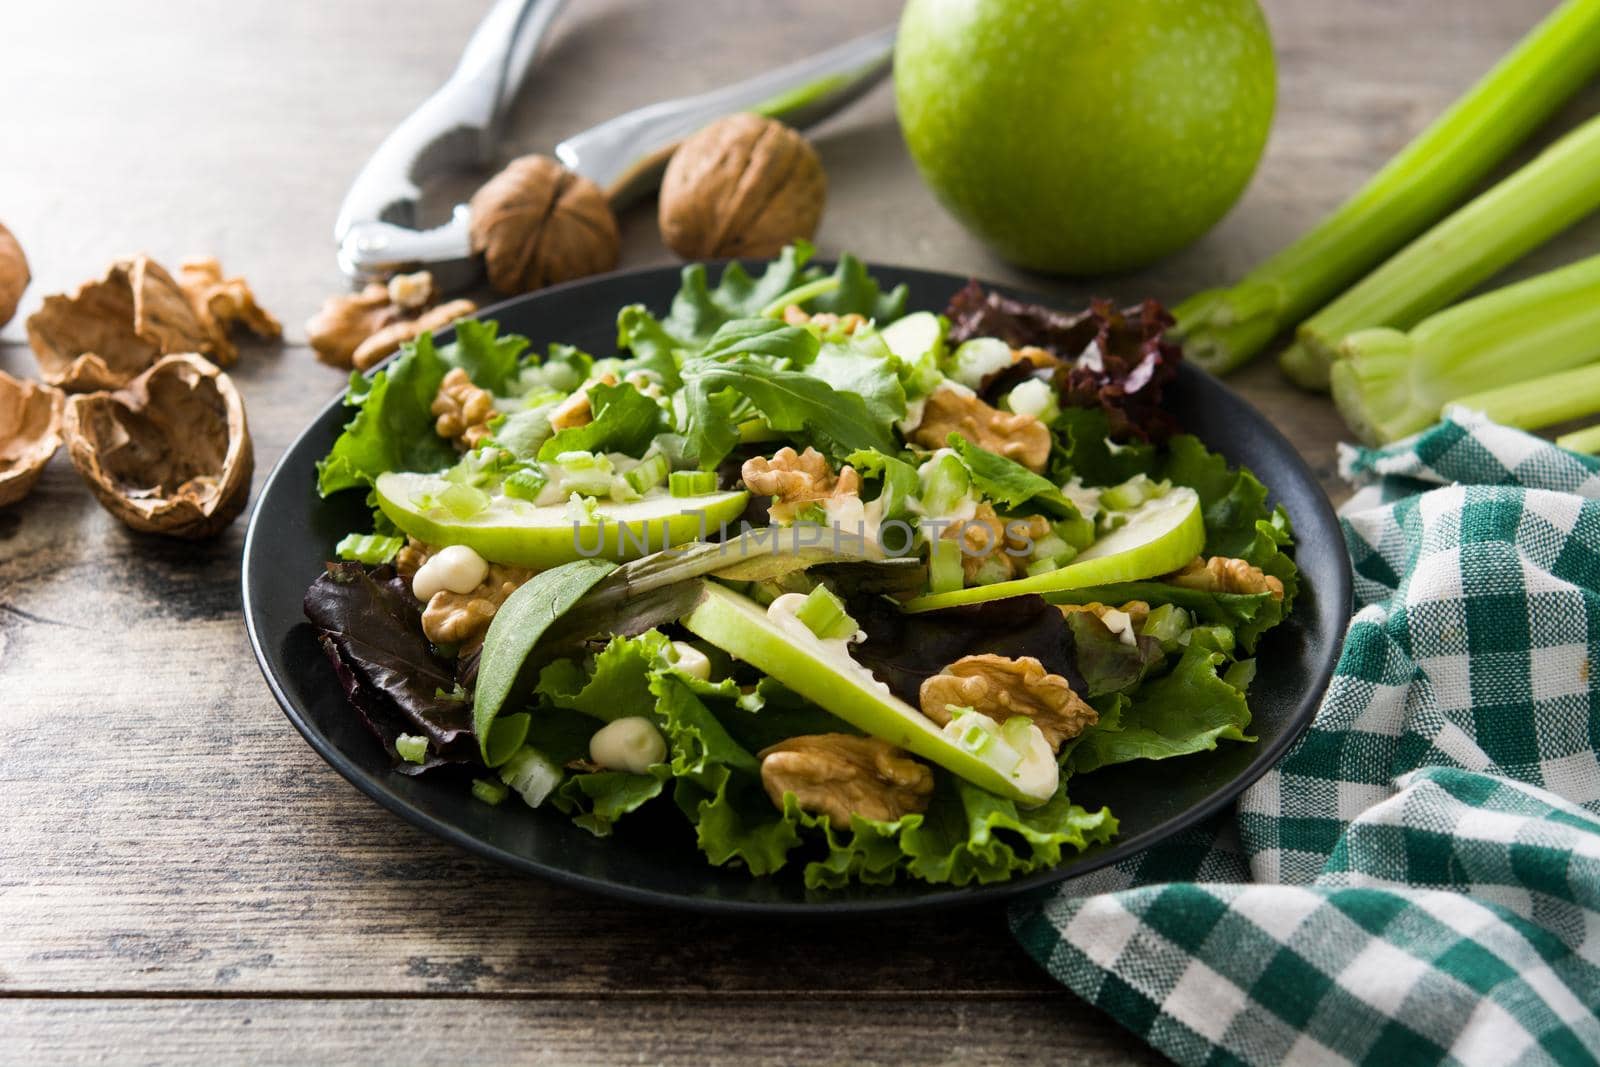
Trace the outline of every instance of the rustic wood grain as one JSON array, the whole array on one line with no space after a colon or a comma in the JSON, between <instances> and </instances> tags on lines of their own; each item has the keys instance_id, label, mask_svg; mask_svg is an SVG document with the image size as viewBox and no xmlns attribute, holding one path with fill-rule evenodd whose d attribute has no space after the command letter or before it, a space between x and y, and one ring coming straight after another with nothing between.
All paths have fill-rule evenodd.
<instances>
[{"instance_id":1,"label":"rustic wood grain","mask_svg":"<svg viewBox=\"0 0 1600 1067\"><path fill-rule=\"evenodd\" d=\"M237 591L241 527L198 548L130 534L101 511L59 456L30 500L0 513L0 811L0 1062L364 1059L395 1048L415 1062L485 1058L738 1062L844 1060L1146 1062L1151 1056L1101 1015L1059 992L1008 939L1000 914L980 913L845 925L735 923L642 911L513 876L424 836L361 797L300 742L271 701L246 647ZM285 346L248 346L236 376L248 401L261 476L342 381L304 349L303 321L338 283L328 238L333 212L355 168L388 129L445 76L484 4L165 0L158 4L76 0L7 9L0 80L0 216L27 247L35 279L21 310L98 272L113 255L142 248L170 261L204 251L247 276L290 329ZM831 179L820 245L881 261L951 269L1041 288L1068 302L1093 293L1169 300L1236 275L1330 209L1470 82L1551 3L1266 0L1281 59L1279 118L1264 166L1239 208L1195 247L1143 273L1077 285L1021 275L997 261L937 208L902 149L886 88L828 125L817 140ZM696 5L588 0L565 13L516 115L507 155L534 150L628 107L707 87L892 20L894 0L702 0ZM1324 400L1292 391L1264 361L1234 380L1297 443L1334 495L1337 418ZM669 262L645 206L623 217L626 265ZM1600 242L1600 224L1587 222L1513 272L1557 264ZM0 369L31 373L20 317L0 333ZM1595 108L1593 93L1567 110L1564 124Z\"/></svg>"}]
</instances>

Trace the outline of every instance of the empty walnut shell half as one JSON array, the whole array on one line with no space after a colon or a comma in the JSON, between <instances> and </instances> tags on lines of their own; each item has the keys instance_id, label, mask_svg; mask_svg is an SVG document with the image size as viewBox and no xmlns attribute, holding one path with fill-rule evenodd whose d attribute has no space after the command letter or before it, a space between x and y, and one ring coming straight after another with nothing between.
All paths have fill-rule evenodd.
<instances>
[{"instance_id":1,"label":"empty walnut shell half","mask_svg":"<svg viewBox=\"0 0 1600 1067\"><path fill-rule=\"evenodd\" d=\"M48 462L60 445L64 398L60 391L39 383L15 378L0 371L0 507L16 503L30 492Z\"/></svg>"},{"instance_id":2,"label":"empty walnut shell half","mask_svg":"<svg viewBox=\"0 0 1600 1067\"><path fill-rule=\"evenodd\" d=\"M7 324L15 314L22 295L30 281L30 272L26 258L18 241L4 225L0 225L0 328Z\"/></svg>"},{"instance_id":3,"label":"empty walnut shell half","mask_svg":"<svg viewBox=\"0 0 1600 1067\"><path fill-rule=\"evenodd\" d=\"M115 261L102 279L83 284L74 295L51 295L27 321L29 339L46 382L72 392L124 387L166 353L197 352L215 359L218 355L216 339L195 311L175 278L146 255Z\"/></svg>"},{"instance_id":4,"label":"empty walnut shell half","mask_svg":"<svg viewBox=\"0 0 1600 1067\"><path fill-rule=\"evenodd\" d=\"M678 255L691 259L730 256L771 257L796 238L809 238L816 232L826 197L826 178L819 157L806 138L778 121L745 112L721 119L685 140L673 155L664 173L659 202L659 223L664 242Z\"/></svg>"},{"instance_id":5,"label":"empty walnut shell half","mask_svg":"<svg viewBox=\"0 0 1600 1067\"><path fill-rule=\"evenodd\" d=\"M241 512L247 501L253 465L253 452L242 399L226 374L195 354L167 355L121 390L74 396L68 400L64 429L70 459L105 508L134 530L200 540L218 534Z\"/></svg>"},{"instance_id":6,"label":"empty walnut shell half","mask_svg":"<svg viewBox=\"0 0 1600 1067\"><path fill-rule=\"evenodd\" d=\"M531 155L514 160L478 190L470 201L472 250L484 256L491 285L502 294L515 295L564 281L614 269L620 256L619 229L606 196L597 185L546 156Z\"/></svg>"}]
</instances>

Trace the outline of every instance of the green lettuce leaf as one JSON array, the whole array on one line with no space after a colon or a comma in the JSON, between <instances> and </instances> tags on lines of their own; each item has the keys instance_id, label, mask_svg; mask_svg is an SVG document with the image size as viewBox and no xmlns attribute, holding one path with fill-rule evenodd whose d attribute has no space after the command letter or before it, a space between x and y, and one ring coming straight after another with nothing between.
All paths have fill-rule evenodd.
<instances>
[{"instance_id":1,"label":"green lettuce leaf","mask_svg":"<svg viewBox=\"0 0 1600 1067\"><path fill-rule=\"evenodd\" d=\"M617 820L662 794L670 774L663 764L646 774L636 774L614 771L602 771L571 775L552 795L551 800L557 810L572 816L575 824L600 837L609 836Z\"/></svg>"},{"instance_id":2,"label":"green lettuce leaf","mask_svg":"<svg viewBox=\"0 0 1600 1067\"><path fill-rule=\"evenodd\" d=\"M1118 605L1133 601L1143 601L1151 605L1173 604L1191 611L1201 622L1224 625L1232 629L1245 652L1253 651L1260 635L1283 620L1283 602L1267 592L1256 594L1239 594L1207 592L1156 581L1150 581L1081 588L1047 595L1046 599L1055 604L1083 604L1095 602Z\"/></svg>"},{"instance_id":3,"label":"green lettuce leaf","mask_svg":"<svg viewBox=\"0 0 1600 1067\"><path fill-rule=\"evenodd\" d=\"M1117 444L1109 440L1107 415L1101 409L1064 407L1052 424L1059 442L1052 463L1052 477L1062 484L1075 475L1091 486L1106 486L1118 484L1138 474L1154 474L1158 461L1156 449L1148 443Z\"/></svg>"},{"instance_id":4,"label":"green lettuce leaf","mask_svg":"<svg viewBox=\"0 0 1600 1067\"><path fill-rule=\"evenodd\" d=\"M810 331L801 327L789 326L769 318L733 319L720 327L703 348L691 357L698 360L715 360L725 362L744 356L767 360L774 365L786 363L793 367L802 367L811 363L818 354L819 344L817 337Z\"/></svg>"},{"instance_id":5,"label":"green lettuce leaf","mask_svg":"<svg viewBox=\"0 0 1600 1067\"><path fill-rule=\"evenodd\" d=\"M615 385L595 384L588 391L594 418L589 423L564 429L556 433L541 445L537 456L543 461L552 460L564 452L579 451L599 453L618 452L637 457L642 455L665 425L665 413L660 405L630 384L620 383Z\"/></svg>"},{"instance_id":6,"label":"green lettuce leaf","mask_svg":"<svg viewBox=\"0 0 1600 1067\"><path fill-rule=\"evenodd\" d=\"M670 391L675 391L682 385L678 369L687 343L673 335L641 304L627 305L619 312L617 324L618 336L617 347L632 354L631 366L654 373L660 378L664 387Z\"/></svg>"},{"instance_id":7,"label":"green lettuce leaf","mask_svg":"<svg viewBox=\"0 0 1600 1067\"><path fill-rule=\"evenodd\" d=\"M636 637L614 637L586 666L571 659L556 659L541 670L535 692L558 707L578 711L606 722L622 717L650 714L656 702L650 687L651 673L666 663L664 650L670 641L658 631L650 630Z\"/></svg>"},{"instance_id":8,"label":"green lettuce leaf","mask_svg":"<svg viewBox=\"0 0 1600 1067\"><path fill-rule=\"evenodd\" d=\"M1079 511L1061 492L1056 484L1010 459L970 443L959 433L950 433L947 443L957 454L967 469L973 484L982 495L1009 510L1030 502L1041 509L1064 518L1077 517Z\"/></svg>"},{"instance_id":9,"label":"green lettuce leaf","mask_svg":"<svg viewBox=\"0 0 1600 1067\"><path fill-rule=\"evenodd\" d=\"M876 333L864 332L841 340L824 342L807 369L810 374L820 379L840 393L859 395L873 419L887 425L904 418L906 413L906 393L900 379L898 361Z\"/></svg>"},{"instance_id":10,"label":"green lettuce leaf","mask_svg":"<svg viewBox=\"0 0 1600 1067\"><path fill-rule=\"evenodd\" d=\"M838 280L839 286L806 302L811 311L842 315L852 313L861 314L882 327L904 316L908 291L903 283L886 294L858 258L847 252L841 254L832 276Z\"/></svg>"},{"instance_id":11,"label":"green lettuce leaf","mask_svg":"<svg viewBox=\"0 0 1600 1067\"><path fill-rule=\"evenodd\" d=\"M324 496L348 488L370 485L380 473L395 470L433 472L451 466L458 458L452 445L434 433L431 406L444 375L454 367L464 368L476 384L493 392L503 390L515 374L519 356L528 340L517 336L498 337L496 323L464 320L456 324L456 340L440 348L427 332L402 348L400 355L369 379L353 372L344 403L357 411L318 468L318 490Z\"/></svg>"},{"instance_id":12,"label":"green lettuce leaf","mask_svg":"<svg viewBox=\"0 0 1600 1067\"><path fill-rule=\"evenodd\" d=\"M804 266L814 252L809 242L800 241L783 249L778 258L770 262L760 278L752 278L738 261L730 262L724 269L715 288L709 286L704 264L689 264L682 269L680 289L662 326L665 331L691 348L701 348L723 324L734 319L757 317L766 306L807 279Z\"/></svg>"},{"instance_id":13,"label":"green lettuce leaf","mask_svg":"<svg viewBox=\"0 0 1600 1067\"><path fill-rule=\"evenodd\" d=\"M1215 749L1219 739L1253 741L1245 732L1252 718L1243 692L1219 675L1218 667L1229 662L1229 657L1192 643L1169 674L1143 683L1130 694L1114 694L1092 702L1101 720L1078 737L1064 754L1064 764L1072 773L1084 773L1100 767L1136 759L1162 759Z\"/></svg>"}]
</instances>

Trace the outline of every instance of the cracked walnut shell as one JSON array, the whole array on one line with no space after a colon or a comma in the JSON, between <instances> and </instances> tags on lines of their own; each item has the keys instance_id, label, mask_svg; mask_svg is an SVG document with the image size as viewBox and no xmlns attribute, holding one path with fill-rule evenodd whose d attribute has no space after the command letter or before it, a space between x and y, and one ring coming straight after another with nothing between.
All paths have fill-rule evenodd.
<instances>
[{"instance_id":1,"label":"cracked walnut shell","mask_svg":"<svg viewBox=\"0 0 1600 1067\"><path fill-rule=\"evenodd\" d=\"M989 405L970 392L947 387L936 390L928 396L921 421L909 436L912 443L931 450L947 447L950 433L959 433L971 443L1015 461L1037 473L1043 471L1049 459L1053 438L1048 428L1034 415L1004 412Z\"/></svg>"},{"instance_id":2,"label":"cracked walnut shell","mask_svg":"<svg viewBox=\"0 0 1600 1067\"><path fill-rule=\"evenodd\" d=\"M478 190L470 201L472 251L483 255L491 286L503 294L514 295L615 268L620 256L620 233L607 198L596 184L549 157L533 154L514 160Z\"/></svg>"},{"instance_id":3,"label":"cracked walnut shell","mask_svg":"<svg viewBox=\"0 0 1600 1067\"><path fill-rule=\"evenodd\" d=\"M826 176L816 151L803 136L779 122L748 112L721 118L684 141L670 159L663 178L659 201L659 224L665 244L686 259L775 256L789 242L814 236L826 199Z\"/></svg>"},{"instance_id":4,"label":"cracked walnut shell","mask_svg":"<svg viewBox=\"0 0 1600 1067\"><path fill-rule=\"evenodd\" d=\"M852 813L874 821L891 822L909 813L926 811L935 784L930 768L910 758L904 751L877 738L832 733L792 737L760 752L762 785L772 802L782 811L786 792L795 794L800 809L825 816L836 829L849 828Z\"/></svg>"},{"instance_id":5,"label":"cracked walnut shell","mask_svg":"<svg viewBox=\"0 0 1600 1067\"><path fill-rule=\"evenodd\" d=\"M19 242L4 225L0 223L0 328L7 324L15 314L21 298L31 279L28 263Z\"/></svg>"},{"instance_id":6,"label":"cracked walnut shell","mask_svg":"<svg viewBox=\"0 0 1600 1067\"><path fill-rule=\"evenodd\" d=\"M60 391L33 381L20 380L0 371L0 507L18 502L32 490L46 465L60 445L64 398Z\"/></svg>"},{"instance_id":7,"label":"cracked walnut shell","mask_svg":"<svg viewBox=\"0 0 1600 1067\"><path fill-rule=\"evenodd\" d=\"M103 506L133 530L199 540L220 533L246 505L253 468L253 452L242 399L226 374L192 353L166 356L119 391L73 396L67 403L64 432L70 459Z\"/></svg>"},{"instance_id":8,"label":"cracked walnut shell","mask_svg":"<svg viewBox=\"0 0 1600 1067\"><path fill-rule=\"evenodd\" d=\"M115 261L101 279L85 283L72 295L48 295L39 310L27 319L28 336L45 381L70 392L124 387L164 355L192 351L222 363L221 353L232 350L225 339L219 340L197 314L179 283L156 262L143 255Z\"/></svg>"},{"instance_id":9,"label":"cracked walnut shell","mask_svg":"<svg viewBox=\"0 0 1600 1067\"><path fill-rule=\"evenodd\" d=\"M1039 660L1033 657L1010 658L988 653L967 656L945 667L941 673L923 680L919 694L920 709L929 718L942 726L952 718L949 707L969 707L1001 723L1012 717L1025 714L1040 730L1053 751L1098 721L1098 713L1075 693L1064 677L1048 673Z\"/></svg>"},{"instance_id":10,"label":"cracked walnut shell","mask_svg":"<svg viewBox=\"0 0 1600 1067\"><path fill-rule=\"evenodd\" d=\"M230 366L237 358L237 351L228 336L240 325L260 338L278 338L282 333L281 323L257 303L254 293L243 277L224 277L220 261L214 257L190 257L180 264L177 282L194 311L211 334L217 346L215 361L223 366Z\"/></svg>"}]
</instances>

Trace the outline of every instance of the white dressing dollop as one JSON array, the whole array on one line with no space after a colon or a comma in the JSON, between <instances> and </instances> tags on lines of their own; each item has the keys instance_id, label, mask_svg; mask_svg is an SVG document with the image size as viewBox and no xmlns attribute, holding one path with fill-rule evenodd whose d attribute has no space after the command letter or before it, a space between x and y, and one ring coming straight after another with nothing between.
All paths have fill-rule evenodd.
<instances>
[{"instance_id":1,"label":"white dressing dollop","mask_svg":"<svg viewBox=\"0 0 1600 1067\"><path fill-rule=\"evenodd\" d=\"M461 594L472 592L483 582L488 572L488 563L472 548L462 545L451 545L443 548L428 559L418 570L412 579L412 592L417 599L425 603L431 600L437 593L445 591Z\"/></svg>"}]
</instances>

